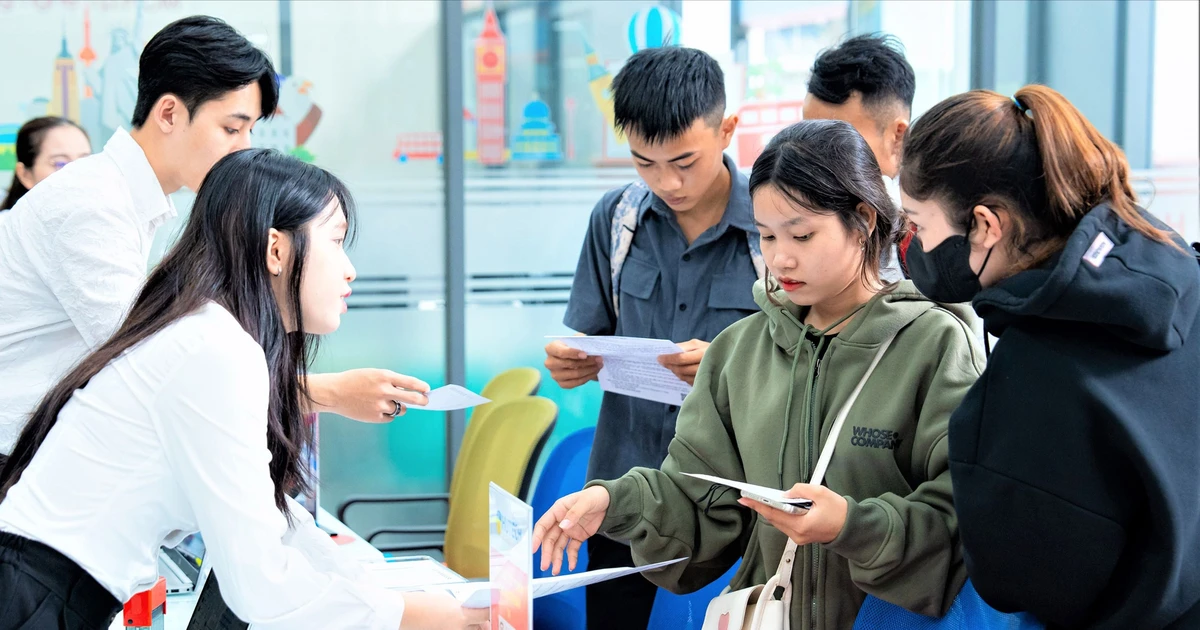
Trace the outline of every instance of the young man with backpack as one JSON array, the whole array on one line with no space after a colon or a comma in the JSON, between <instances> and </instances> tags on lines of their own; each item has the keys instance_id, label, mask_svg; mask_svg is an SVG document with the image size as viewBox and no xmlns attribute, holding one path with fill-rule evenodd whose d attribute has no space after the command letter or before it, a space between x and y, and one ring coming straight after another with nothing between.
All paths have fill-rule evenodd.
<instances>
[{"instance_id":1,"label":"young man with backpack","mask_svg":"<svg viewBox=\"0 0 1200 630\"><path fill-rule=\"evenodd\" d=\"M629 59L612 83L616 125L626 135L640 180L608 192L593 209L563 323L581 334L669 339L678 343L686 352L661 358L661 363L690 385L709 342L729 325L757 311L751 286L764 272L746 178L725 155L739 118L725 115L724 75L715 59L696 49L669 47L642 50ZM588 479L615 479L635 467L659 467L674 433L679 407L605 392L588 471ZM587 587L588 628L646 628L657 588L637 575ZM554 342L546 346L546 366L560 386L570 390L596 378L603 361ZM598 537L588 542L589 570L632 565L631 551L625 544Z\"/></svg>"}]
</instances>

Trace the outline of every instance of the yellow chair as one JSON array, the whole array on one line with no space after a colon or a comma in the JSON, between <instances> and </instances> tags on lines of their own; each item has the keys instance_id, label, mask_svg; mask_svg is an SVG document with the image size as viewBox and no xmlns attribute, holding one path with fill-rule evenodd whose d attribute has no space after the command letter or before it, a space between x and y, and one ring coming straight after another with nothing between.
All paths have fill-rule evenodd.
<instances>
[{"instance_id":1,"label":"yellow chair","mask_svg":"<svg viewBox=\"0 0 1200 630\"><path fill-rule=\"evenodd\" d=\"M541 373L536 368L520 367L507 370L493 377L485 386L480 394L493 402L475 408L465 431L449 484L449 492L401 495L362 495L350 496L338 507L337 516L344 524L347 509L352 505L358 503L387 504L440 502L448 504L457 489L462 477L463 462L469 460L472 446L479 431L486 423L487 417L496 405L520 398L535 395L540 387ZM421 526L407 533L445 533L445 525L435 526Z\"/></svg>"},{"instance_id":2,"label":"yellow chair","mask_svg":"<svg viewBox=\"0 0 1200 630\"><path fill-rule=\"evenodd\" d=\"M452 475L449 488L451 497L456 493L460 476L459 471L463 461L468 458L479 428L494 408L499 404L525 397L536 395L540 387L541 372L535 368L519 367L507 370L496 375L484 386L481 395L491 401L474 409L466 428Z\"/></svg>"},{"instance_id":3,"label":"yellow chair","mask_svg":"<svg viewBox=\"0 0 1200 630\"><path fill-rule=\"evenodd\" d=\"M541 397L525 397L496 405L483 420L473 421L476 437L470 453L461 453L455 476L459 479L451 503L446 526L419 526L380 528L367 535L366 540L372 543L379 536L387 534L444 534L442 540L377 545L381 551L388 552L427 550L442 550L448 567L466 578L484 578L489 574L488 539L488 482L493 482L516 496L527 497L539 455L555 425L558 409L554 401ZM344 520L345 509L355 503L392 503L406 501L406 497L363 497L351 497L339 508L339 518Z\"/></svg>"}]
</instances>

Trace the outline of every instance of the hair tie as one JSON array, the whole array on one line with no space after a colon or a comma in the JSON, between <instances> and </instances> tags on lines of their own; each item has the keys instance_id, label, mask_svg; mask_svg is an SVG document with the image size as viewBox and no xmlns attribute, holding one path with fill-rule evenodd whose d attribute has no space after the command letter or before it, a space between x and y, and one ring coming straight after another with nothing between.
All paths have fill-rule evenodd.
<instances>
[{"instance_id":1,"label":"hair tie","mask_svg":"<svg viewBox=\"0 0 1200 630\"><path fill-rule=\"evenodd\" d=\"M1012 95L1011 99L1013 103L1021 113L1026 114L1029 112L1029 108L1020 101L1016 95Z\"/></svg>"}]
</instances>

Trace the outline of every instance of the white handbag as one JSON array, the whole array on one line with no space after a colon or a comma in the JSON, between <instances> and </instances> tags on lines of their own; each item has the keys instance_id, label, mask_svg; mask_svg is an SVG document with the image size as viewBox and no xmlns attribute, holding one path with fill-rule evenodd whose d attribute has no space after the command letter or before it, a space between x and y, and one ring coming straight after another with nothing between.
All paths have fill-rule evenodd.
<instances>
[{"instance_id":1,"label":"white handbag","mask_svg":"<svg viewBox=\"0 0 1200 630\"><path fill-rule=\"evenodd\" d=\"M707 609L702 630L790 630L791 582L797 545L789 539L775 575L770 578L766 584L724 593L711 601ZM810 484L821 485L842 426L861 390L895 337L895 332L880 347L862 378L850 395L838 414L816 465Z\"/></svg>"}]
</instances>

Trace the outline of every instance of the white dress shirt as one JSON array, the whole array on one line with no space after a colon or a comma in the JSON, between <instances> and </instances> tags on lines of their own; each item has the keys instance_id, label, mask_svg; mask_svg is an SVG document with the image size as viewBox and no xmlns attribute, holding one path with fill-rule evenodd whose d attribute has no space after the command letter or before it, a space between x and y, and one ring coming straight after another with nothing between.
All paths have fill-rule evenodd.
<instances>
[{"instance_id":1,"label":"white dress shirt","mask_svg":"<svg viewBox=\"0 0 1200 630\"><path fill-rule=\"evenodd\" d=\"M211 303L124 353L101 371L64 406L41 448L0 506L0 529L49 545L78 564L121 602L156 582L159 547L175 545L198 529L206 542L206 558L220 579L222 593L233 612L258 630L363 628L397 630L404 609L402 596L365 582L365 572L336 562L330 538L317 529L303 508L291 503L298 524L292 532L274 502L267 441L268 373L264 352L226 309Z\"/></svg>"},{"instance_id":2,"label":"white dress shirt","mask_svg":"<svg viewBox=\"0 0 1200 630\"><path fill-rule=\"evenodd\" d=\"M66 372L116 330L144 281L155 231L176 213L140 146L123 130L116 131L101 153L74 162L31 189L0 222L0 453L10 453L28 417L44 395Z\"/></svg>"},{"instance_id":3,"label":"white dress shirt","mask_svg":"<svg viewBox=\"0 0 1200 630\"><path fill-rule=\"evenodd\" d=\"M900 265L898 245L892 245L882 253L881 268L881 279L885 282L898 282L904 280L904 275ZM898 178L891 178L884 175L883 181L888 194L895 204L898 212L902 212L902 205Z\"/></svg>"}]
</instances>

